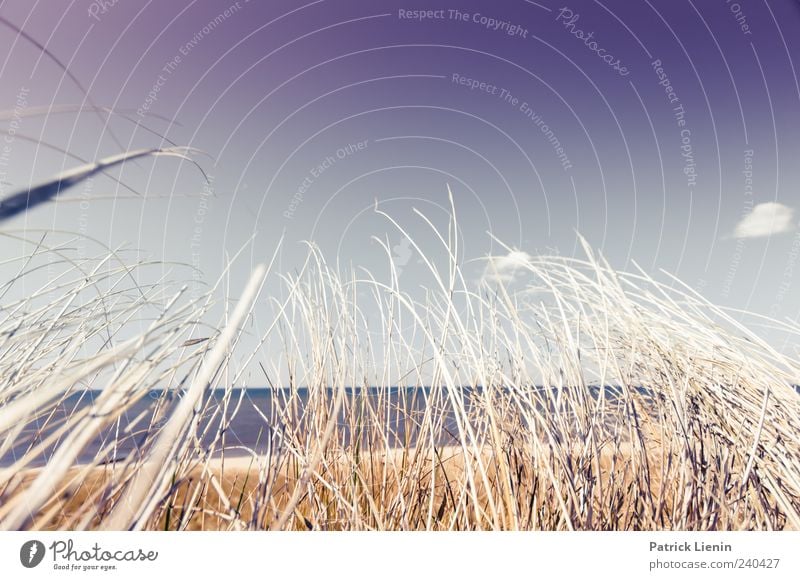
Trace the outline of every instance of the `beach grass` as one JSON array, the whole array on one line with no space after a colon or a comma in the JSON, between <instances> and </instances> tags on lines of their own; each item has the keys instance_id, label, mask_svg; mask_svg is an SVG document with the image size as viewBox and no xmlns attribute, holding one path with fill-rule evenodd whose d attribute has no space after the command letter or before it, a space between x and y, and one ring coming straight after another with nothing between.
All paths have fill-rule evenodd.
<instances>
[{"instance_id":1,"label":"beach grass","mask_svg":"<svg viewBox=\"0 0 800 580\"><path fill-rule=\"evenodd\" d=\"M658 282L642 271L619 272L584 244L584 257L526 256L513 280L492 274L492 259L481 282L467 277L461 264L455 206L448 225L440 232L420 213L417 218L437 235L440 247L419 248L404 226L385 216L421 257L431 281L422 296L403 287L388 244L384 242L390 274L382 280L362 271L337 271L312 244L303 269L290 273L275 271L274 253L255 272L220 322L208 320L223 282L197 298L179 281L138 284L136 272L150 265L106 248L77 258L70 240L0 232L30 249L3 266L15 272L0 288L0 456L24 448L0 473L0 529L310 530L800 530L800 399L796 391L800 361L775 349L730 312L718 308L673 277ZM259 452L231 444L227 428L246 401L238 389L254 367L271 390L273 403L262 411L265 439ZM9 299L44 263L57 264L59 274L21 298ZM89 389L98 394L87 404L66 415L54 412L68 397ZM89 462L78 459L83 449L101 433L111 432ZM122 457L117 451L123 438L136 436L137 450ZM769 321L792 337L800 332L791 322ZM146 410L121 426L120 416L145 403ZM210 389L224 389L223 397L206 397ZM278 284L280 292L264 293L265 284ZM259 335L251 336L257 310Z\"/></svg>"}]
</instances>

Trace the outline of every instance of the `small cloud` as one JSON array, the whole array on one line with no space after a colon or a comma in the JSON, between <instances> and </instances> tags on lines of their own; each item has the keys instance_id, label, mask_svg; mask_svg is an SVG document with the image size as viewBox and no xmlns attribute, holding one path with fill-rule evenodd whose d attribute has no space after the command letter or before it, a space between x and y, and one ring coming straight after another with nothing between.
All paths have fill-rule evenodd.
<instances>
[{"instance_id":1,"label":"small cloud","mask_svg":"<svg viewBox=\"0 0 800 580\"><path fill-rule=\"evenodd\" d=\"M531 257L528 253L517 250L512 250L507 255L501 256L489 256L487 265L483 275L483 280L490 282L501 282L506 283L512 281L519 269L523 268L531 262Z\"/></svg>"},{"instance_id":2,"label":"small cloud","mask_svg":"<svg viewBox=\"0 0 800 580\"><path fill-rule=\"evenodd\" d=\"M392 247L393 252L392 257L394 259L396 267L402 268L408 264L413 253L411 245L411 240L407 237L404 236L400 243Z\"/></svg>"},{"instance_id":3,"label":"small cloud","mask_svg":"<svg viewBox=\"0 0 800 580\"><path fill-rule=\"evenodd\" d=\"M793 223L794 209L776 202L766 202L754 206L751 212L738 223L735 230L734 237L739 238L752 238L769 236L786 232L793 229Z\"/></svg>"}]
</instances>

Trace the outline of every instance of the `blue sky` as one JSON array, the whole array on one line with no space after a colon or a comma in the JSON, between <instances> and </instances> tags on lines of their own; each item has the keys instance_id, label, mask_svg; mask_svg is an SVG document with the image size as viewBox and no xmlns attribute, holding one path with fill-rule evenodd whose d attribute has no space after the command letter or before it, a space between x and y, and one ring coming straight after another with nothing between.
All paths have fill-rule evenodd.
<instances>
[{"instance_id":1,"label":"blue sky","mask_svg":"<svg viewBox=\"0 0 800 580\"><path fill-rule=\"evenodd\" d=\"M67 66L72 76L10 27L0 29L4 148L0 153L0 177L4 195L78 164L134 148L181 144L206 152L196 158L213 181L208 186L195 166L172 159L137 163L66 193L61 201L4 225L20 230L40 228L82 232L114 246L126 243L153 257L190 263L215 280L229 256L247 243L246 256L233 272L233 283L244 280L250 264L270 258L280 236L286 236L279 263L284 270L294 268L305 253L300 241L314 238L330 260L382 272L386 261L372 236L385 237L405 264L401 275L413 286L423 270L406 240L373 210L376 202L425 241L424 227L411 211L416 207L440 225L447 220L447 184L452 188L462 228L464 260L506 255L486 232L523 253L579 255L578 232L620 269L632 269L634 261L651 274L665 269L718 304L796 320L800 311L800 189L800 86L795 65L800 62L800 8L794 0L743 2L681 0L533 2L522 0L458 3L350 2L142 1L53 3L13 0L0 3L0 14ZM37 107L100 105L120 114L63 111L46 117L30 115ZM7 244L1 251L8 257L21 250ZM480 262L469 262L472 274L481 276Z\"/></svg>"}]
</instances>

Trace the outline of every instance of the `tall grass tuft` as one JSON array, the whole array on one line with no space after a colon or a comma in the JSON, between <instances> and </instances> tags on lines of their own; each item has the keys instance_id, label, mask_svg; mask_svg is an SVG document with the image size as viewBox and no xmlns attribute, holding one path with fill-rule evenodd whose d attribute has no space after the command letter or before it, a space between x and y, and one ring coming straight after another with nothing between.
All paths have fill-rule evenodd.
<instances>
[{"instance_id":1,"label":"tall grass tuft","mask_svg":"<svg viewBox=\"0 0 800 580\"><path fill-rule=\"evenodd\" d=\"M166 282L138 286L132 273L148 264L129 262L112 252L77 260L66 245L31 239L31 253L15 262L17 274L0 289L0 456L24 448L0 474L0 526L4 529L187 529L464 530L800 529L800 399L794 387L800 376L800 361L779 352L733 317L673 278L660 283L641 271L619 273L584 244L585 258L525 257L523 284L490 277L479 284L465 276L459 257L456 212L443 232L418 215L437 235L441 247L417 247L431 279L421 300L402 285L385 243L390 272L386 279L333 268L312 244L304 268L292 274L257 268L227 322L210 334L207 324L214 291L196 300ZM271 390L271 405L256 409L265 424L260 449L233 449L226 436L228 426L248 399L231 386L242 384L245 369L256 367ZM60 261L62 274L17 302L5 299L43 260ZM54 412L67 396L98 389L91 402L66 415ZM101 433L110 433L91 461L77 461L82 450ZM248 343L240 338L257 308L261 333ZM136 450L119 456L122 440L135 436ZM147 408L115 431L122 413ZM279 292L262 293L265 280L282 288ZM772 321L796 337L799 327ZM225 389L222 399L206 396L211 388Z\"/></svg>"}]
</instances>

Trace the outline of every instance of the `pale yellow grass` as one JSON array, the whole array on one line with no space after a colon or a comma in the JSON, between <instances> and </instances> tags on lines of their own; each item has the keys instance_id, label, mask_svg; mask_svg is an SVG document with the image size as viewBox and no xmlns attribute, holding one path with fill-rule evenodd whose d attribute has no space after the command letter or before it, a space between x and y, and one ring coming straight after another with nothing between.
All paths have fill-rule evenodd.
<instances>
[{"instance_id":1,"label":"pale yellow grass","mask_svg":"<svg viewBox=\"0 0 800 580\"><path fill-rule=\"evenodd\" d=\"M475 470L476 454L456 446L446 446L434 449L410 448L363 454L357 466L350 455L342 452L329 459L317 475L317 481L333 487L347 486L347 479L357 478L363 487L364 497L405 497L407 504L413 504L422 491L435 507L436 529L448 529L448 511L456 507L452 490L463 490L467 484L469 467ZM252 455L210 459L201 465L191 465L170 491L170 511L162 516L161 523L156 529L174 529L180 520L184 530L222 530L243 528L237 522L253 520L255 500L265 472L278 468L267 457ZM100 506L105 492L116 482L122 482L137 474L119 463L97 466L76 466L70 470L61 489L42 510L51 518L42 528L48 530L68 528L86 517L87 506L95 503ZM616 449L607 446L600 450L598 466L600 485L608 485L615 479L629 481L633 476L631 447L625 443ZM285 465L277 474L271 490L270 508L260 515L259 527L268 528L283 511L298 480L298 470ZM311 521L302 501L294 510L295 529L349 529L352 525L352 514L340 522L333 513L327 521ZM496 485L499 464L490 449L484 449L480 459L488 468L489 481ZM40 473L42 468L32 468L13 477L18 491L24 491ZM650 453L650 468L653 472L651 493L656 494L660 483L660 456L655 448ZM94 528L101 523L104 514L100 512L93 517L89 527ZM486 503L487 490L479 484L478 497L481 502ZM370 507L365 504L362 517L368 521ZM34 518L31 528L40 527Z\"/></svg>"}]
</instances>

